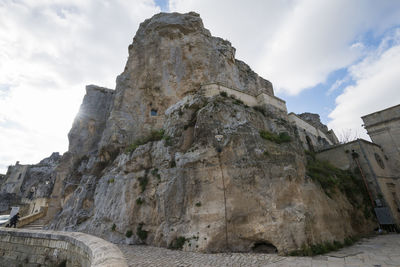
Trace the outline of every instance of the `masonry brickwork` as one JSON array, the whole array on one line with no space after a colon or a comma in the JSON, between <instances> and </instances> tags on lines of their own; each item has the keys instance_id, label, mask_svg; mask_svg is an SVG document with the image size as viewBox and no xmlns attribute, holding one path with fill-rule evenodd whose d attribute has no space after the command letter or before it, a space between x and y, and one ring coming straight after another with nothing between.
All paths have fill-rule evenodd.
<instances>
[{"instance_id":1,"label":"masonry brickwork","mask_svg":"<svg viewBox=\"0 0 400 267\"><path fill-rule=\"evenodd\" d=\"M74 232L74 233L50 231L16 229L0 228L0 266L17 266L21 265L28 266L58 266L63 263L66 266L84 266L118 266L123 267L127 266L126 260L120 250L114 245L102 239L86 234Z\"/></svg>"},{"instance_id":2,"label":"masonry brickwork","mask_svg":"<svg viewBox=\"0 0 400 267\"><path fill-rule=\"evenodd\" d=\"M390 163L389 163L397 172L400 176L400 104L392 107L369 114L362 117L362 119L364 122L364 126L373 142L380 145L384 152Z\"/></svg>"}]
</instances>

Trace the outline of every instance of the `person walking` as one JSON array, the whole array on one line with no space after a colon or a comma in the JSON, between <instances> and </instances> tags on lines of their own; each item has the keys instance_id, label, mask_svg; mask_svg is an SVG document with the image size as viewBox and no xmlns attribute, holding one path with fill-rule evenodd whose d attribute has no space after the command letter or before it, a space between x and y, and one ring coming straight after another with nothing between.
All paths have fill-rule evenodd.
<instances>
[{"instance_id":1,"label":"person walking","mask_svg":"<svg viewBox=\"0 0 400 267\"><path fill-rule=\"evenodd\" d=\"M13 225L15 229L16 228L16 224L18 223L20 217L19 212L13 216L10 220L10 227L11 229Z\"/></svg>"}]
</instances>

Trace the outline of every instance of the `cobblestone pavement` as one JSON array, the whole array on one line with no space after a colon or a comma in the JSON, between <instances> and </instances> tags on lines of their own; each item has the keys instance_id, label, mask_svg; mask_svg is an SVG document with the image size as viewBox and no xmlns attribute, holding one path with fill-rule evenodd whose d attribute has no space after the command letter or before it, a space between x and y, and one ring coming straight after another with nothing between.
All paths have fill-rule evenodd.
<instances>
[{"instance_id":1,"label":"cobblestone pavement","mask_svg":"<svg viewBox=\"0 0 400 267\"><path fill-rule=\"evenodd\" d=\"M353 246L334 252L319 256L313 257L286 257L270 254L232 253L204 254L200 253L176 251L163 248L147 246L118 245L127 259L128 266L161 266L165 267L174 266L174 267L199 266L203 267L210 266L273 266L289 267L294 266L298 267L302 266L313 267L376 267L395 266L400 267L400 235L383 235L367 239L363 239Z\"/></svg>"}]
</instances>

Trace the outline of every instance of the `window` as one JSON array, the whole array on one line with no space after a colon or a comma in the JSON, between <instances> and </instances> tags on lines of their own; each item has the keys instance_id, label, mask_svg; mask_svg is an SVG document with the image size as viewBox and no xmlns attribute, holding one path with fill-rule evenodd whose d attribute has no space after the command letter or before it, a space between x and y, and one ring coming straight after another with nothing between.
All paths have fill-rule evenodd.
<instances>
[{"instance_id":1,"label":"window","mask_svg":"<svg viewBox=\"0 0 400 267\"><path fill-rule=\"evenodd\" d=\"M151 109L151 116L157 116L157 110L153 109Z\"/></svg>"}]
</instances>

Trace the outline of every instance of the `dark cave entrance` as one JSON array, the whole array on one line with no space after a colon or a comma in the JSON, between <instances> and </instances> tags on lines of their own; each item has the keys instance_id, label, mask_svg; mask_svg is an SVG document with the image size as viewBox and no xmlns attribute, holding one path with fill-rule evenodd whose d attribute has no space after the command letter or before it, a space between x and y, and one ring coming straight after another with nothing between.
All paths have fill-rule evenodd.
<instances>
[{"instance_id":1,"label":"dark cave entrance","mask_svg":"<svg viewBox=\"0 0 400 267\"><path fill-rule=\"evenodd\" d=\"M274 254L278 253L278 249L272 244L268 242L264 241L258 241L257 243L256 241L252 247L252 252L257 253L261 253Z\"/></svg>"}]
</instances>

